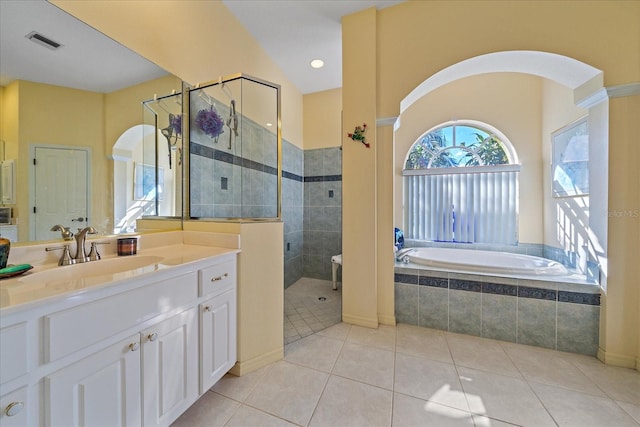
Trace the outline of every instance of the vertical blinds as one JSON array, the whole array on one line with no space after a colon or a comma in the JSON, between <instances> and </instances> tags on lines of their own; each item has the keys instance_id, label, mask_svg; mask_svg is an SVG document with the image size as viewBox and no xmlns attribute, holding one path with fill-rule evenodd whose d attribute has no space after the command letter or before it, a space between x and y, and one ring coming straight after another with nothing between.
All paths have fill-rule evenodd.
<instances>
[{"instance_id":1,"label":"vertical blinds","mask_svg":"<svg viewBox=\"0 0 640 427\"><path fill-rule=\"evenodd\" d=\"M419 170L404 170L405 233L410 239L455 242L516 244L518 240L518 179L519 165L503 165L498 166L466 168Z\"/></svg>"}]
</instances>

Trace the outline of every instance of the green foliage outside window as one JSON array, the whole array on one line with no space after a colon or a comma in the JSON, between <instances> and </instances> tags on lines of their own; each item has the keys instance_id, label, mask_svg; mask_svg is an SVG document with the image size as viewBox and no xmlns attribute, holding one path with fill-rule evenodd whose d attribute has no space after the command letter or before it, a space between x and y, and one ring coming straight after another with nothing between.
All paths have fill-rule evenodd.
<instances>
[{"instance_id":1,"label":"green foliage outside window","mask_svg":"<svg viewBox=\"0 0 640 427\"><path fill-rule=\"evenodd\" d=\"M458 126L453 125L439 128L421 137L412 147L407 158L405 169L418 169L464 167L509 164L507 153L499 139L483 130L466 125ZM473 133L475 140L471 145L463 140L471 136L470 131L474 131ZM453 135L453 142L447 139L446 134ZM462 140L458 143L457 139Z\"/></svg>"}]
</instances>

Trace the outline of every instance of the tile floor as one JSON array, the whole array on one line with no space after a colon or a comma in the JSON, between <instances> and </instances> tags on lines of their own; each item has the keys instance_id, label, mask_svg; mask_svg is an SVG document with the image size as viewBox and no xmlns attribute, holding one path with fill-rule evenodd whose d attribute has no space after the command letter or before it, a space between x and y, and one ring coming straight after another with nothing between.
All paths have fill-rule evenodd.
<instances>
[{"instance_id":1,"label":"tile floor","mask_svg":"<svg viewBox=\"0 0 640 427\"><path fill-rule=\"evenodd\" d=\"M288 344L340 322L341 318L341 282L336 291L332 290L332 282L324 280L303 277L284 290L284 309L285 313L284 324L284 343Z\"/></svg>"},{"instance_id":2,"label":"tile floor","mask_svg":"<svg viewBox=\"0 0 640 427\"><path fill-rule=\"evenodd\" d=\"M285 346L285 359L241 377L227 375L177 420L174 426L329 426L333 427L412 426L474 426L478 427L531 426L572 426L619 427L640 425L640 371L606 366L595 358L401 324L371 329L340 323Z\"/></svg>"}]
</instances>

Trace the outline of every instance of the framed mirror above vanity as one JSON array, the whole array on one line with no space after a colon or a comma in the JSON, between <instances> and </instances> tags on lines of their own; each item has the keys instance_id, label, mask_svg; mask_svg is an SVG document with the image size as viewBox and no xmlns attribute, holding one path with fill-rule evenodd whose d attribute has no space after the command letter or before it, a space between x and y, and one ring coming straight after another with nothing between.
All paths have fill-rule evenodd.
<instances>
[{"instance_id":1,"label":"framed mirror above vanity","mask_svg":"<svg viewBox=\"0 0 640 427\"><path fill-rule=\"evenodd\" d=\"M60 224L73 230L91 225L104 234L129 231L136 215L157 215L181 217L181 176L175 176L176 166L163 168L165 181L171 176L173 181L164 184L165 200L171 196L173 209L148 209L148 203L136 196L136 186L142 184L136 178L136 165L141 172L151 164L155 171L157 154L152 154L162 142L162 135L149 131L150 120L163 120L161 116L150 119L142 103L151 99L179 95L182 90L181 80L44 0L25 1L3 0L0 5L0 140L4 141L3 164L13 164L14 199L2 197L0 207L12 208L11 224L16 226L18 243L60 238L60 233L49 231L52 226ZM172 112L178 107L171 104Z\"/></svg>"}]
</instances>

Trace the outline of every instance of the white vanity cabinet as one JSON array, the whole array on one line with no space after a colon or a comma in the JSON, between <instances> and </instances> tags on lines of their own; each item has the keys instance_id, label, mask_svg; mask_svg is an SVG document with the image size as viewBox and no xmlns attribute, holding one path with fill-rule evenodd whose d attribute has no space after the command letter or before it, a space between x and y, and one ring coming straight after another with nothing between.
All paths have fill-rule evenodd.
<instances>
[{"instance_id":1,"label":"white vanity cabinet","mask_svg":"<svg viewBox=\"0 0 640 427\"><path fill-rule=\"evenodd\" d=\"M198 397L198 372L197 311L194 307L163 321L141 332L142 370L143 421L145 426L163 426L168 425L180 416Z\"/></svg>"},{"instance_id":2,"label":"white vanity cabinet","mask_svg":"<svg viewBox=\"0 0 640 427\"><path fill-rule=\"evenodd\" d=\"M72 297L50 304L43 304L35 309L3 315L0 331L0 411L0 427L15 426L169 426L236 363L236 265L237 251L203 259L190 266L176 266L96 289L94 298L90 290L82 298Z\"/></svg>"},{"instance_id":3,"label":"white vanity cabinet","mask_svg":"<svg viewBox=\"0 0 640 427\"><path fill-rule=\"evenodd\" d=\"M53 427L60 426L132 426L141 425L141 405L140 401L141 385L140 375L141 365L139 335L135 334L76 362L44 378L45 399L45 425Z\"/></svg>"},{"instance_id":4,"label":"white vanity cabinet","mask_svg":"<svg viewBox=\"0 0 640 427\"><path fill-rule=\"evenodd\" d=\"M236 263L234 258L211 267L199 271L199 285L200 296L207 298L199 305L200 319L200 392L202 394L212 387L223 375L233 367L236 362L237 334L237 320Z\"/></svg>"}]
</instances>

